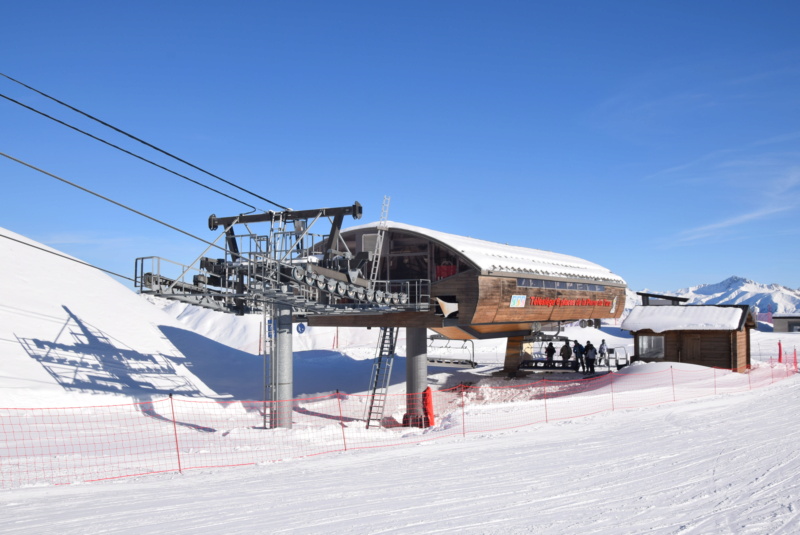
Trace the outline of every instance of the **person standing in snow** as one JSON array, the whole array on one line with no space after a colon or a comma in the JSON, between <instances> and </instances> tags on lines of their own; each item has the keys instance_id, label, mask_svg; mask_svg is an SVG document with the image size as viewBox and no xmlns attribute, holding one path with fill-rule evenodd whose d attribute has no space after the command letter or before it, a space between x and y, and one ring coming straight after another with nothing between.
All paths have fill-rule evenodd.
<instances>
[{"instance_id":1,"label":"person standing in snow","mask_svg":"<svg viewBox=\"0 0 800 535\"><path fill-rule=\"evenodd\" d=\"M587 341L585 348L585 374L595 374L595 361L597 354L596 348L592 345L590 341Z\"/></svg>"},{"instance_id":2,"label":"person standing in snow","mask_svg":"<svg viewBox=\"0 0 800 535\"><path fill-rule=\"evenodd\" d=\"M545 350L546 358L547 363L548 362L552 362L553 360L553 356L555 355L556 351L556 350L552 342L551 341Z\"/></svg>"},{"instance_id":3,"label":"person standing in snow","mask_svg":"<svg viewBox=\"0 0 800 535\"><path fill-rule=\"evenodd\" d=\"M607 353L608 349L605 340L603 339L598 349L599 353L598 361L598 365L602 365L604 361L608 364L607 357Z\"/></svg>"},{"instance_id":4,"label":"person standing in snow","mask_svg":"<svg viewBox=\"0 0 800 535\"><path fill-rule=\"evenodd\" d=\"M576 371L585 371L585 364L583 356L584 352L584 347L576 340L574 340L573 352L576 358Z\"/></svg>"},{"instance_id":5,"label":"person standing in snow","mask_svg":"<svg viewBox=\"0 0 800 535\"><path fill-rule=\"evenodd\" d=\"M568 368L568 364L567 364L570 359L572 355L572 349L567 341L561 348L559 353L563 361L562 368Z\"/></svg>"}]
</instances>

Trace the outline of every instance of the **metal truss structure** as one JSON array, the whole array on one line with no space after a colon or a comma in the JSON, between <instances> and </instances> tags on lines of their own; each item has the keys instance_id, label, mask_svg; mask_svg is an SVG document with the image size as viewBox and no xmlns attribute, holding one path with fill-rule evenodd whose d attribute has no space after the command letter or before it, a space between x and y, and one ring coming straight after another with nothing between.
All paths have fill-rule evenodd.
<instances>
[{"instance_id":1,"label":"metal truss structure","mask_svg":"<svg viewBox=\"0 0 800 535\"><path fill-rule=\"evenodd\" d=\"M430 306L430 280L379 281L364 277L364 273L376 274L381 249L352 253L340 238L341 225L345 215L352 215L355 220L361 218L362 206L357 202L353 206L299 211L270 212L221 218L209 216L210 230L225 229L213 243L225 237L224 258L206 257L211 245L193 263L187 265L156 257L136 258L135 286L143 293L236 314L257 313L269 304L276 303L291 307L296 314L381 314L403 311L426 311ZM251 223L270 223L269 233L264 235L234 233L234 225L247 225ZM313 233L312 228L322 219L332 218L330 233L325 234Z\"/></svg>"},{"instance_id":2,"label":"metal truss structure","mask_svg":"<svg viewBox=\"0 0 800 535\"><path fill-rule=\"evenodd\" d=\"M381 240L377 240L373 249L352 253L339 235L344 216L361 217L363 208L357 201L353 206L296 211L270 212L219 218L212 214L209 219L209 227L213 232L222 226L223 231L193 262L187 265L156 257L136 258L135 286L143 293L234 314L262 313L272 319L269 389L269 428L291 428L293 387L292 320L312 315L353 314L377 315L409 311L423 312L430 309L430 280L378 281L376 277L381 256ZM248 225L253 223L269 223L269 233L261 235L250 232ZM322 221L330 221L330 231L326 234L311 232ZM212 248L224 250L224 259L206 256ZM248 232L240 235L233 230L236 225L243 225ZM389 203L385 198L382 214L384 219ZM216 245L224 237L225 246ZM267 412L265 408L265 429L267 425Z\"/></svg>"}]
</instances>

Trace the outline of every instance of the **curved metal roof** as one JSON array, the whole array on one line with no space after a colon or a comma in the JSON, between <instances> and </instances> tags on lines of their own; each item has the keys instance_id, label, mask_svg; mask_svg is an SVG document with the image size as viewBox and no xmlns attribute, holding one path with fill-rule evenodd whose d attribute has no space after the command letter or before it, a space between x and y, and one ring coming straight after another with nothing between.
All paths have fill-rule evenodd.
<instances>
[{"instance_id":1,"label":"curved metal roof","mask_svg":"<svg viewBox=\"0 0 800 535\"><path fill-rule=\"evenodd\" d=\"M387 231L399 231L432 240L458 253L485 273L503 273L524 275L530 277L538 276L555 278L582 279L593 282L626 285L625 280L604 267L580 258L553 252L509 245L446 233L396 222L386 222ZM378 222L343 229L343 233L358 230L377 228Z\"/></svg>"}]
</instances>

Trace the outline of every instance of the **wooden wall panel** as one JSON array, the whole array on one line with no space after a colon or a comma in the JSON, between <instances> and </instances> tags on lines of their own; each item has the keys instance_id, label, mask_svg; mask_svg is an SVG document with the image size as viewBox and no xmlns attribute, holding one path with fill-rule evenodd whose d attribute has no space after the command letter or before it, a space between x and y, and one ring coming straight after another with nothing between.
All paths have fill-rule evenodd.
<instances>
[{"instance_id":1,"label":"wooden wall panel","mask_svg":"<svg viewBox=\"0 0 800 535\"><path fill-rule=\"evenodd\" d=\"M524 321L574 321L582 319L603 319L620 317L625 305L625 289L607 286L605 292L576 291L517 287L516 278L481 276L479 280L480 294L475 313L471 319L460 314L460 321L474 323L508 323ZM513 296L520 296L524 298L524 307L511 307Z\"/></svg>"},{"instance_id":2,"label":"wooden wall panel","mask_svg":"<svg viewBox=\"0 0 800 535\"><path fill-rule=\"evenodd\" d=\"M664 335L664 346L665 358L664 360L672 362L678 362L680 357L679 353L680 341L680 333L676 332L665 332Z\"/></svg>"},{"instance_id":3,"label":"wooden wall panel","mask_svg":"<svg viewBox=\"0 0 800 535\"><path fill-rule=\"evenodd\" d=\"M749 328L746 328L742 331L737 331L733 333L734 338L735 350L732 367L743 373L751 364L750 359Z\"/></svg>"},{"instance_id":4,"label":"wooden wall panel","mask_svg":"<svg viewBox=\"0 0 800 535\"><path fill-rule=\"evenodd\" d=\"M445 321L441 316L436 316L433 311L425 312L409 312L368 315L355 315L309 316L309 326L375 327L423 327L441 329L456 321L457 325L473 328L478 332L498 334L530 330L532 322L561 321L619 317L625 306L625 288L606 286L606 292L574 291L517 287L517 278L482 275L472 269L436 282L432 285L431 294L435 305L435 297L455 298L458 303L458 315ZM521 296L523 307L511 307L513 296ZM613 313L610 305L616 301Z\"/></svg>"},{"instance_id":5,"label":"wooden wall panel","mask_svg":"<svg viewBox=\"0 0 800 535\"><path fill-rule=\"evenodd\" d=\"M634 332L634 347L638 349L638 337L643 335L648 336L660 334L664 336L664 343L665 361L690 363L702 366L724 369L732 369L743 372L749 365L749 335L747 330L741 331L670 331L663 333L657 333L647 330Z\"/></svg>"}]
</instances>

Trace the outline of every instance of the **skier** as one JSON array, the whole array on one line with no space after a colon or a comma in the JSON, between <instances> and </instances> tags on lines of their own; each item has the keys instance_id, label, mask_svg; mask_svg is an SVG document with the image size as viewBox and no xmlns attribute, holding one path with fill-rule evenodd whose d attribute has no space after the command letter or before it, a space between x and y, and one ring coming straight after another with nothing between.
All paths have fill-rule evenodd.
<instances>
[{"instance_id":1,"label":"skier","mask_svg":"<svg viewBox=\"0 0 800 535\"><path fill-rule=\"evenodd\" d=\"M608 366L607 353L608 349L605 340L603 339L598 349L599 354L597 365L602 365L605 361Z\"/></svg>"},{"instance_id":2,"label":"skier","mask_svg":"<svg viewBox=\"0 0 800 535\"><path fill-rule=\"evenodd\" d=\"M554 347L552 342L551 341L545 350L546 358L547 363L548 362L552 362L553 361L553 357L556 353L556 349Z\"/></svg>"},{"instance_id":3,"label":"skier","mask_svg":"<svg viewBox=\"0 0 800 535\"><path fill-rule=\"evenodd\" d=\"M569 367L568 362L572 355L572 349L567 341L561 348L559 353L561 357L563 362L562 367L565 369Z\"/></svg>"},{"instance_id":4,"label":"skier","mask_svg":"<svg viewBox=\"0 0 800 535\"><path fill-rule=\"evenodd\" d=\"M592 345L590 341L587 341L585 348L585 374L595 374L595 361L597 354L596 348Z\"/></svg>"},{"instance_id":5,"label":"skier","mask_svg":"<svg viewBox=\"0 0 800 535\"><path fill-rule=\"evenodd\" d=\"M585 365L583 356L584 354L584 347L576 340L574 340L573 352L576 358L575 371L585 371Z\"/></svg>"}]
</instances>

